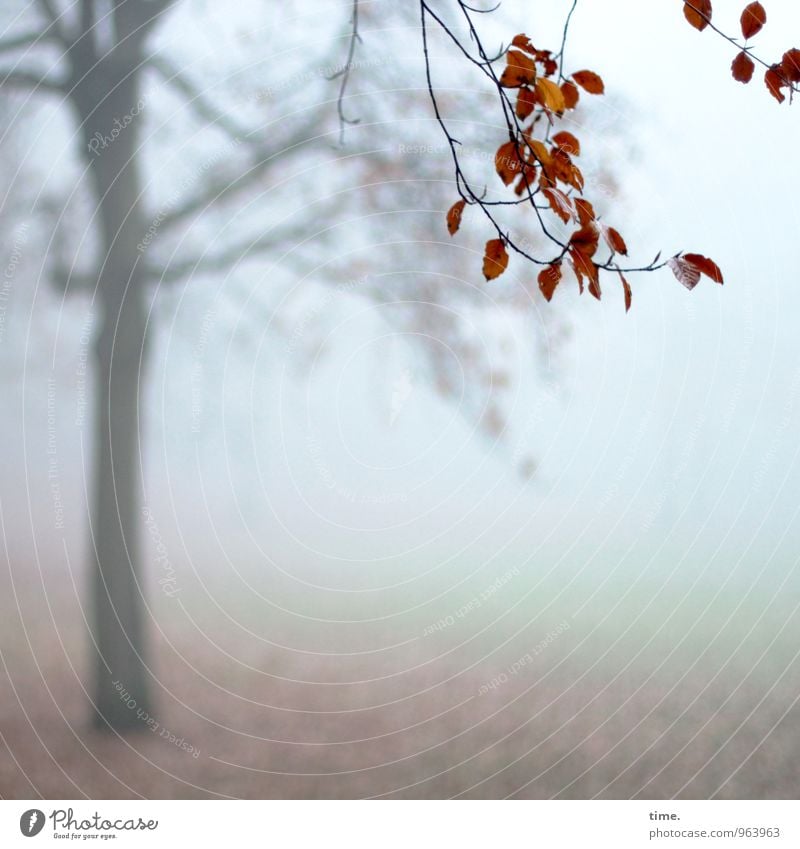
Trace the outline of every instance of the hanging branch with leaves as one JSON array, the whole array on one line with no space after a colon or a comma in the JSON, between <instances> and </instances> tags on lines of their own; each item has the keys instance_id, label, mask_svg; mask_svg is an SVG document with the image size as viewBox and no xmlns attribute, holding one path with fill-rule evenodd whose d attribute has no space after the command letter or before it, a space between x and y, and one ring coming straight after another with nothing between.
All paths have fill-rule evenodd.
<instances>
[{"instance_id":1,"label":"hanging branch with leaves","mask_svg":"<svg viewBox=\"0 0 800 849\"><path fill-rule=\"evenodd\" d=\"M483 273L488 282L505 273L513 253L541 268L538 277L539 289L549 302L563 278L565 265L573 270L581 294L585 288L598 300L602 297L601 276L610 273L618 278L624 292L626 310L630 309L632 292L627 275L654 272L668 265L685 288L694 289L703 275L722 285L724 276L716 263L701 254L681 252L662 262L660 253L647 265L627 266L619 259L628 256L628 247L622 235L597 215L582 172L576 161L582 153L581 141L570 131L559 127L565 116L577 109L582 95L601 96L606 90L601 76L590 70L565 71L564 60L570 24L578 2L571 4L558 53L536 47L525 33L514 36L508 48L491 57L484 47L473 17L495 11L475 9L462 0L455 0L470 40L461 37L426 0L420 0L421 25L428 91L434 113L451 152L459 197L445 217L451 236L458 231L467 208L479 208L495 232L484 248ZM478 190L467 177L461 161L461 142L453 135L441 109L433 77L429 38L431 27L437 27L471 65L477 69L496 90L498 113L509 137L497 148L494 165L499 178L513 193L513 199L489 200L485 189ZM742 14L742 29L746 41L740 52L748 62L761 61L767 68L767 83L774 95L777 82L794 90L798 76L798 50L788 51L779 67L754 58L747 43L762 27L767 19L760 4L754 2ZM497 219L498 207L527 206L533 210L547 252L537 256L514 240ZM705 0L701 3L686 3L684 11L688 20L700 30L711 24L711 3ZM505 66L498 75L496 65L505 60Z\"/></svg>"},{"instance_id":2,"label":"hanging branch with leaves","mask_svg":"<svg viewBox=\"0 0 800 849\"><path fill-rule=\"evenodd\" d=\"M793 48L786 51L779 62L769 63L757 55L749 43L751 39L758 35L767 23L767 13L761 2L752 2L745 7L739 19L744 43L740 44L736 38L728 35L712 23L713 10L711 0L693 0L684 3L684 14L688 22L701 33L708 27L733 45L739 51L733 61L731 70L734 78L744 84L750 83L753 78L757 63L765 68L764 80L769 93L781 103L787 99L782 90L788 89L791 101L795 93L799 91L800 77L800 49Z\"/></svg>"}]
</instances>

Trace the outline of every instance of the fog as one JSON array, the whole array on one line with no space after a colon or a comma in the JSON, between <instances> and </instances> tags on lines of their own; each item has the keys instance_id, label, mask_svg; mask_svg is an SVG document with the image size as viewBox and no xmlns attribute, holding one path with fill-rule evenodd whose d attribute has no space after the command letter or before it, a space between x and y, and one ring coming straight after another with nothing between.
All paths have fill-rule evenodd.
<instances>
[{"instance_id":1,"label":"fog","mask_svg":"<svg viewBox=\"0 0 800 849\"><path fill-rule=\"evenodd\" d=\"M797 607L798 603L800 368L797 352L797 107L774 102L758 77L746 88L730 79L731 45L686 26L677 3L579 3L568 44L568 66L600 71L608 92L581 111L581 140L637 264L686 249L714 257L726 280L685 290L668 271L634 276L631 313L611 285L598 303L565 278L551 305L533 291L534 270L515 258L502 282L486 283L479 272L487 228L475 217L451 240L443 216L458 195L427 96L415 10L368 3L344 109L360 121L338 132L338 80L325 79L347 51L349 3L221 4L181 0L152 38L152 53L169 57L210 99L282 153L276 165L254 176L247 192L169 236L157 225L145 257L162 269L148 293L149 352L141 383L143 574L158 696L171 723L202 750L198 760L134 739L123 755L81 729L94 435L92 341L100 315L95 296L75 283L96 249L97 212L82 194L87 163L76 155L76 121L59 102L15 94L3 99L1 357L4 388L2 477L4 741L15 756L0 775L3 796L41 794L544 796L796 795ZM199 186L233 179L242 147L198 117L157 73L143 87L143 173L148 209L167 214ZM71 728L115 777L113 788L75 754L59 783L40 774L34 754L16 753L7 735L44 733L50 718ZM569 2L530 5L511 0L484 22L489 45L525 30L537 44L557 44ZM771 4L760 52L780 56L788 33L800 33L800 10L787 0ZM462 79L458 57L436 45L439 77L479 112L487 102ZM217 268L183 268L190 257L223 255ZM56 264L72 270L67 293L52 284ZM31 9L3 3L4 29ZM739 6L720 3L718 13L734 30ZM56 760L72 758L70 745L49 742ZM247 250L266 234L275 235L267 250ZM354 735L383 743L341 746ZM153 792L138 765L152 763ZM19 716L24 700L45 706Z\"/></svg>"}]
</instances>

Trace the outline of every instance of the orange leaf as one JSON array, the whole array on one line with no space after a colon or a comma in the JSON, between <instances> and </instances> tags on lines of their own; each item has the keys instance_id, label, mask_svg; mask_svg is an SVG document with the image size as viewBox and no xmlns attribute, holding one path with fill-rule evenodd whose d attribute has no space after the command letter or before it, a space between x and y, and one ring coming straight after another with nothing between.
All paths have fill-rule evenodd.
<instances>
[{"instance_id":1,"label":"orange leaf","mask_svg":"<svg viewBox=\"0 0 800 849\"><path fill-rule=\"evenodd\" d=\"M495 279L507 269L509 258L503 239L498 238L490 240L486 243L483 265L483 274L487 281Z\"/></svg>"},{"instance_id":2,"label":"orange leaf","mask_svg":"<svg viewBox=\"0 0 800 849\"><path fill-rule=\"evenodd\" d=\"M684 14L688 22L699 31L703 31L708 25L712 16L712 7L711 0L691 0L684 4Z\"/></svg>"},{"instance_id":3,"label":"orange leaf","mask_svg":"<svg viewBox=\"0 0 800 849\"><path fill-rule=\"evenodd\" d=\"M710 259L702 255L687 253L682 256L682 259L691 266L717 283L723 284L724 280L720 268Z\"/></svg>"},{"instance_id":4,"label":"orange leaf","mask_svg":"<svg viewBox=\"0 0 800 849\"><path fill-rule=\"evenodd\" d=\"M788 84L780 72L781 66L773 66L765 72L765 82L770 93L777 99L779 103L783 103L786 99L781 89Z\"/></svg>"},{"instance_id":5,"label":"orange leaf","mask_svg":"<svg viewBox=\"0 0 800 849\"><path fill-rule=\"evenodd\" d=\"M623 274L620 271L619 274L623 287L624 293L626 314L630 310L632 302L632 291L630 286Z\"/></svg>"},{"instance_id":6,"label":"orange leaf","mask_svg":"<svg viewBox=\"0 0 800 849\"><path fill-rule=\"evenodd\" d=\"M627 256L628 251L625 241L619 232L615 229L611 227L603 228L603 234L609 246L614 252Z\"/></svg>"},{"instance_id":7,"label":"orange leaf","mask_svg":"<svg viewBox=\"0 0 800 849\"><path fill-rule=\"evenodd\" d=\"M746 84L750 82L753 76L755 69L755 65L753 61L746 52L742 51L737 55L732 64L732 72L734 79L742 83Z\"/></svg>"},{"instance_id":8,"label":"orange leaf","mask_svg":"<svg viewBox=\"0 0 800 849\"><path fill-rule=\"evenodd\" d=\"M574 109L578 104L580 97L579 91L576 85L572 81L566 80L561 86L561 90L565 100L566 108L569 109Z\"/></svg>"},{"instance_id":9,"label":"orange leaf","mask_svg":"<svg viewBox=\"0 0 800 849\"><path fill-rule=\"evenodd\" d=\"M541 76L536 82L536 89L543 104L546 108L553 112L559 113L565 111L566 107L566 102L563 94L559 86L552 81Z\"/></svg>"},{"instance_id":10,"label":"orange leaf","mask_svg":"<svg viewBox=\"0 0 800 849\"><path fill-rule=\"evenodd\" d=\"M542 270L538 276L538 282L540 290L547 301L550 302L557 287L562 277L562 267L560 262L551 265Z\"/></svg>"},{"instance_id":11,"label":"orange leaf","mask_svg":"<svg viewBox=\"0 0 800 849\"><path fill-rule=\"evenodd\" d=\"M448 229L451 236L455 234L459 230L461 223L463 211L465 207L465 200L462 199L456 202L449 210L446 217Z\"/></svg>"},{"instance_id":12,"label":"orange leaf","mask_svg":"<svg viewBox=\"0 0 800 849\"><path fill-rule=\"evenodd\" d=\"M529 144L537 161L544 167L549 167L552 163L552 156L544 144L544 143L536 139L530 139Z\"/></svg>"},{"instance_id":13,"label":"orange leaf","mask_svg":"<svg viewBox=\"0 0 800 849\"><path fill-rule=\"evenodd\" d=\"M767 19L766 11L760 2L751 2L744 10L741 17L741 26L743 35L745 39L749 39L758 34L766 23Z\"/></svg>"},{"instance_id":14,"label":"orange leaf","mask_svg":"<svg viewBox=\"0 0 800 849\"><path fill-rule=\"evenodd\" d=\"M576 156L580 156L581 149L579 140L571 133L567 131L562 131L553 136L553 142L561 148L567 153Z\"/></svg>"},{"instance_id":15,"label":"orange leaf","mask_svg":"<svg viewBox=\"0 0 800 849\"><path fill-rule=\"evenodd\" d=\"M532 89L525 87L521 87L517 96L516 109L517 117L523 120L529 117L534 110L536 103L535 93Z\"/></svg>"},{"instance_id":16,"label":"orange leaf","mask_svg":"<svg viewBox=\"0 0 800 849\"><path fill-rule=\"evenodd\" d=\"M515 88L524 85L531 85L535 83L536 77L535 61L533 59L521 52L511 50L508 54L508 64L500 78L499 82L501 86L508 88Z\"/></svg>"},{"instance_id":17,"label":"orange leaf","mask_svg":"<svg viewBox=\"0 0 800 849\"><path fill-rule=\"evenodd\" d=\"M591 71L583 70L572 74L573 78L578 85L590 94L600 95L604 93L605 89L603 80L599 75Z\"/></svg>"},{"instance_id":18,"label":"orange leaf","mask_svg":"<svg viewBox=\"0 0 800 849\"><path fill-rule=\"evenodd\" d=\"M518 147L515 142L510 141L500 146L496 153L495 160L496 171L501 178L505 185L509 185L520 173L522 169L522 163L519 156Z\"/></svg>"}]
</instances>

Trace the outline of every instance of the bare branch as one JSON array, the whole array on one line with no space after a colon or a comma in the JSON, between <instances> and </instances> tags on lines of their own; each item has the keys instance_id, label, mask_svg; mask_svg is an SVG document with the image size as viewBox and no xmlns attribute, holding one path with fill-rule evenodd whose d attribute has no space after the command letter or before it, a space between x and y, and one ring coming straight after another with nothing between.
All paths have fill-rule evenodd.
<instances>
[{"instance_id":1,"label":"bare branch","mask_svg":"<svg viewBox=\"0 0 800 849\"><path fill-rule=\"evenodd\" d=\"M176 226L186 223L194 216L209 207L230 199L252 186L254 179L266 173L277 164L285 165L287 155L299 151L307 143L319 138L319 117L313 114L310 119L283 143L275 148L269 149L263 144L252 148L256 161L234 178L223 181L212 182L194 196L188 198L179 206L173 209L161 220L160 231L166 231Z\"/></svg>"},{"instance_id":2,"label":"bare branch","mask_svg":"<svg viewBox=\"0 0 800 849\"><path fill-rule=\"evenodd\" d=\"M69 40L64 29L62 17L56 8L52 0L36 0L36 4L48 22L48 30L52 29L56 37L67 47Z\"/></svg>"},{"instance_id":3,"label":"bare branch","mask_svg":"<svg viewBox=\"0 0 800 849\"><path fill-rule=\"evenodd\" d=\"M234 139L244 141L249 137L252 131L237 122L233 117L219 109L211 101L188 77L176 68L167 60L159 56L153 56L148 63L165 81L171 85L187 99L189 105L201 119L211 125L221 129Z\"/></svg>"},{"instance_id":4,"label":"bare branch","mask_svg":"<svg viewBox=\"0 0 800 849\"><path fill-rule=\"evenodd\" d=\"M353 0L351 24L351 32L346 60L342 69L330 79L341 76L341 84L337 102L337 108L340 125L340 144L344 143L345 126L358 124L360 119L352 119L347 117L344 111L344 103L357 45L360 40L358 28L359 0Z\"/></svg>"},{"instance_id":5,"label":"bare branch","mask_svg":"<svg viewBox=\"0 0 800 849\"><path fill-rule=\"evenodd\" d=\"M0 54L28 48L52 40L56 37L54 33L42 32L41 28L19 34L19 35L0 40Z\"/></svg>"},{"instance_id":6,"label":"bare branch","mask_svg":"<svg viewBox=\"0 0 800 849\"><path fill-rule=\"evenodd\" d=\"M67 83L51 79L38 74L20 69L12 69L6 70L0 69L0 88L19 88L37 92L41 91L62 96L67 94Z\"/></svg>"}]
</instances>

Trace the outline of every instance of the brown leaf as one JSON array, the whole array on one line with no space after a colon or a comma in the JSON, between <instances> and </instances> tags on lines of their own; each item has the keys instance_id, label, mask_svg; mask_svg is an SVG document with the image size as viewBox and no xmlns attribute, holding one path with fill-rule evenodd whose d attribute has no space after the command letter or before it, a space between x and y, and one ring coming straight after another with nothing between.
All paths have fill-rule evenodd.
<instances>
[{"instance_id":1,"label":"brown leaf","mask_svg":"<svg viewBox=\"0 0 800 849\"><path fill-rule=\"evenodd\" d=\"M535 93L532 89L525 87L521 87L518 94L516 104L516 111L517 117L523 120L529 117L534 110L536 103Z\"/></svg>"},{"instance_id":2,"label":"brown leaf","mask_svg":"<svg viewBox=\"0 0 800 849\"><path fill-rule=\"evenodd\" d=\"M712 17L712 7L711 0L691 0L684 4L684 14L688 22L699 31L703 31L708 25Z\"/></svg>"},{"instance_id":3,"label":"brown leaf","mask_svg":"<svg viewBox=\"0 0 800 849\"><path fill-rule=\"evenodd\" d=\"M765 82L770 93L774 97L782 104L786 98L782 92L782 88L788 85L780 70L781 66L776 65L767 70L765 74Z\"/></svg>"},{"instance_id":4,"label":"brown leaf","mask_svg":"<svg viewBox=\"0 0 800 849\"><path fill-rule=\"evenodd\" d=\"M588 201L582 198L575 199L575 204L578 214L580 224L585 227L595 221L596 217L593 205Z\"/></svg>"},{"instance_id":5,"label":"brown leaf","mask_svg":"<svg viewBox=\"0 0 800 849\"><path fill-rule=\"evenodd\" d=\"M551 265L542 270L538 276L538 282L540 290L547 301L550 302L557 287L562 277L562 266L560 262Z\"/></svg>"},{"instance_id":6,"label":"brown leaf","mask_svg":"<svg viewBox=\"0 0 800 849\"><path fill-rule=\"evenodd\" d=\"M524 85L533 85L536 80L536 73L535 60L520 51L510 50L508 54L508 64L500 78L499 82L501 86L509 88L515 88Z\"/></svg>"},{"instance_id":7,"label":"brown leaf","mask_svg":"<svg viewBox=\"0 0 800 849\"><path fill-rule=\"evenodd\" d=\"M598 230L592 223L574 232L570 238L570 245L590 258L594 256L598 248L600 235Z\"/></svg>"},{"instance_id":8,"label":"brown leaf","mask_svg":"<svg viewBox=\"0 0 800 849\"><path fill-rule=\"evenodd\" d=\"M694 266L686 262L683 257L674 257L668 261L668 265L671 269L680 283L691 291L696 286L700 279L700 271Z\"/></svg>"},{"instance_id":9,"label":"brown leaf","mask_svg":"<svg viewBox=\"0 0 800 849\"><path fill-rule=\"evenodd\" d=\"M521 50L523 50L533 55L536 54L536 50L528 37L524 34L517 34L512 41L512 46Z\"/></svg>"},{"instance_id":10,"label":"brown leaf","mask_svg":"<svg viewBox=\"0 0 800 849\"><path fill-rule=\"evenodd\" d=\"M697 270L717 283L722 284L724 283L723 275L719 267L710 259L704 256L697 254L687 253L682 256L682 259Z\"/></svg>"},{"instance_id":11,"label":"brown leaf","mask_svg":"<svg viewBox=\"0 0 800 849\"><path fill-rule=\"evenodd\" d=\"M780 67L785 78L792 83L796 83L800 82L800 49L794 48L784 53Z\"/></svg>"},{"instance_id":12,"label":"brown leaf","mask_svg":"<svg viewBox=\"0 0 800 849\"><path fill-rule=\"evenodd\" d=\"M588 290L598 301L602 299L602 294L599 281L599 273L593 277L589 280Z\"/></svg>"},{"instance_id":13,"label":"brown leaf","mask_svg":"<svg viewBox=\"0 0 800 849\"><path fill-rule=\"evenodd\" d=\"M565 224L569 222L571 218L575 217L574 207L570 198L557 188L546 188L542 190L552 210Z\"/></svg>"},{"instance_id":14,"label":"brown leaf","mask_svg":"<svg viewBox=\"0 0 800 849\"><path fill-rule=\"evenodd\" d=\"M526 163L523 168L522 173L515 188L515 193L518 197L525 193L525 191L534 186L537 172L535 167Z\"/></svg>"},{"instance_id":15,"label":"brown leaf","mask_svg":"<svg viewBox=\"0 0 800 849\"><path fill-rule=\"evenodd\" d=\"M490 240L486 243L483 265L483 274L487 281L496 279L507 269L509 258L503 239L498 238Z\"/></svg>"},{"instance_id":16,"label":"brown leaf","mask_svg":"<svg viewBox=\"0 0 800 849\"><path fill-rule=\"evenodd\" d=\"M578 104L580 97L580 92L576 85L572 81L566 80L561 86L561 90L565 100L566 109L574 109Z\"/></svg>"},{"instance_id":17,"label":"brown leaf","mask_svg":"<svg viewBox=\"0 0 800 849\"><path fill-rule=\"evenodd\" d=\"M567 153L576 156L580 156L581 149L579 140L571 133L567 131L561 131L553 136L553 142Z\"/></svg>"},{"instance_id":18,"label":"brown leaf","mask_svg":"<svg viewBox=\"0 0 800 849\"><path fill-rule=\"evenodd\" d=\"M745 84L749 83L752 79L755 69L755 64L746 52L742 51L737 55L732 64L732 73L735 80Z\"/></svg>"},{"instance_id":19,"label":"brown leaf","mask_svg":"<svg viewBox=\"0 0 800 849\"><path fill-rule=\"evenodd\" d=\"M558 179L567 184L571 184L573 175L574 165L568 154L562 148L553 148L551 152L553 165L553 172Z\"/></svg>"},{"instance_id":20,"label":"brown leaf","mask_svg":"<svg viewBox=\"0 0 800 849\"><path fill-rule=\"evenodd\" d=\"M751 2L744 10L741 17L741 26L743 35L745 39L749 39L758 34L766 23L767 19L766 11L760 2Z\"/></svg>"},{"instance_id":21,"label":"brown leaf","mask_svg":"<svg viewBox=\"0 0 800 849\"><path fill-rule=\"evenodd\" d=\"M625 307L626 313L630 310L632 302L632 291L630 286L623 274L619 271L619 275L623 286L625 303Z\"/></svg>"},{"instance_id":22,"label":"brown leaf","mask_svg":"<svg viewBox=\"0 0 800 849\"><path fill-rule=\"evenodd\" d=\"M522 163L519 156L518 147L515 142L509 141L498 148L495 158L495 168L505 185L510 185L521 172L522 168Z\"/></svg>"},{"instance_id":23,"label":"brown leaf","mask_svg":"<svg viewBox=\"0 0 800 849\"><path fill-rule=\"evenodd\" d=\"M572 74L573 78L578 85L590 94L599 95L604 94L605 89L603 80L599 75L591 71L583 70Z\"/></svg>"},{"instance_id":24,"label":"brown leaf","mask_svg":"<svg viewBox=\"0 0 800 849\"><path fill-rule=\"evenodd\" d=\"M628 250L625 241L619 232L615 229L611 227L603 227L603 234L610 248L616 253L627 256Z\"/></svg>"},{"instance_id":25,"label":"brown leaf","mask_svg":"<svg viewBox=\"0 0 800 849\"><path fill-rule=\"evenodd\" d=\"M581 295L584 289L584 279L588 279L590 284L593 282L599 286L599 273L590 256L577 247L572 247L569 252L570 257L578 282Z\"/></svg>"},{"instance_id":26,"label":"brown leaf","mask_svg":"<svg viewBox=\"0 0 800 849\"><path fill-rule=\"evenodd\" d=\"M459 230L461 223L463 211L466 203L462 198L453 205L448 212L446 217L448 230L451 236L455 234Z\"/></svg>"}]
</instances>

